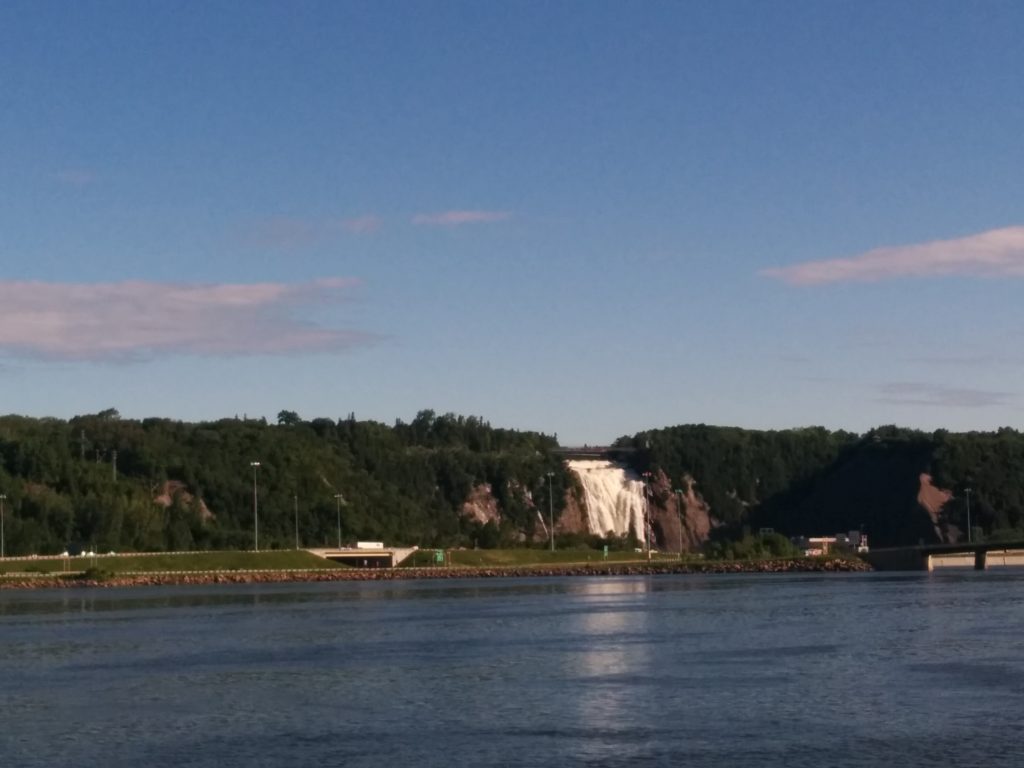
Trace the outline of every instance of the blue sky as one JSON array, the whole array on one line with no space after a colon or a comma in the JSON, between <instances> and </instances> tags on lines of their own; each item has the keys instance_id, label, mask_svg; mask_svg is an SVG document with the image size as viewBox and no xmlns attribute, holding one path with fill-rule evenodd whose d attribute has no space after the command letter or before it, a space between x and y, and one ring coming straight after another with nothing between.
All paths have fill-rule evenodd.
<instances>
[{"instance_id":1,"label":"blue sky","mask_svg":"<svg viewBox=\"0 0 1024 768\"><path fill-rule=\"evenodd\" d=\"M858 430L889 422L922 428L987 429L1023 421L1024 355L1014 343L1024 329L1024 186L1023 5L1007 2L424 3L420 2L14 2L0 7L0 412L66 417L114 406L125 415L204 419L295 410L305 417L411 418L422 408L483 416L496 425L556 432L563 443L601 442L642 429L693 422L776 428L816 424Z\"/></svg>"}]
</instances>

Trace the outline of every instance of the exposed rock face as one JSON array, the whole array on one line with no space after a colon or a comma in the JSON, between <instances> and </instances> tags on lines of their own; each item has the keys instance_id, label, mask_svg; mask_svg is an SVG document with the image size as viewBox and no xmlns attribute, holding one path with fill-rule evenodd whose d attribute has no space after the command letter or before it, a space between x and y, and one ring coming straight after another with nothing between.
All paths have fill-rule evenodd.
<instances>
[{"instance_id":1,"label":"exposed rock face","mask_svg":"<svg viewBox=\"0 0 1024 768\"><path fill-rule=\"evenodd\" d=\"M501 517L497 501L493 494L491 485L487 483L482 483L473 488L461 511L462 515L482 524L486 524L489 522L500 523Z\"/></svg>"},{"instance_id":2,"label":"exposed rock face","mask_svg":"<svg viewBox=\"0 0 1024 768\"><path fill-rule=\"evenodd\" d=\"M588 533L587 514L581 490L578 486L567 491L564 507L560 517L555 522L556 533L574 534L579 533Z\"/></svg>"},{"instance_id":3,"label":"exposed rock face","mask_svg":"<svg viewBox=\"0 0 1024 768\"><path fill-rule=\"evenodd\" d=\"M960 532L957 527L949 525L943 520L942 515L944 508L953 497L953 493L949 490L940 488L934 485L932 475L922 472L919 476L919 489L917 497L917 502L928 514L932 522L938 540L953 542L959 538Z\"/></svg>"},{"instance_id":4,"label":"exposed rock face","mask_svg":"<svg viewBox=\"0 0 1024 768\"><path fill-rule=\"evenodd\" d=\"M187 505L192 505L195 497L190 493L183 482L171 480L166 482L157 488L153 499L155 503L165 508L170 507L177 496ZM201 498L198 505L201 518L204 522L211 520L215 517Z\"/></svg>"},{"instance_id":5,"label":"exposed rock face","mask_svg":"<svg viewBox=\"0 0 1024 768\"><path fill-rule=\"evenodd\" d=\"M680 501L666 475L660 471L653 479L650 511L651 523L654 533L654 546L662 550L676 552L680 551L680 532L683 552L698 550L707 540L714 525L708 505L696 492L694 488L696 483L692 477L686 476L682 497L682 515L680 515Z\"/></svg>"}]
</instances>

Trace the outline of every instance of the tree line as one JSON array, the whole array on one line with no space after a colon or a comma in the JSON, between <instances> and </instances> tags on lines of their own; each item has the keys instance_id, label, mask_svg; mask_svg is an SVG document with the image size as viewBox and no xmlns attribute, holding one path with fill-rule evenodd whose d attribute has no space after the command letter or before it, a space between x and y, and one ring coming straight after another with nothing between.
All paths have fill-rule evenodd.
<instances>
[{"instance_id":1,"label":"tree line","mask_svg":"<svg viewBox=\"0 0 1024 768\"><path fill-rule=\"evenodd\" d=\"M68 420L0 416L0 493L5 495L5 554L54 553L75 545L99 551L144 551L253 548L254 542L254 485L258 496L260 548L291 548L298 539L302 547L337 544L337 510L340 502L342 541L384 540L391 544L434 546L510 545L531 537L539 523L530 499L546 494L547 473L551 472L557 513L569 482L561 461L552 451L557 441L543 434L495 428L480 418L422 411L409 423L386 424L348 418L302 420L295 411L281 411L276 424L244 417L195 424L163 418L124 419L113 409ZM474 486L486 483L491 487L502 512L502 521L488 526L462 516L461 508Z\"/></svg>"},{"instance_id":2,"label":"tree line","mask_svg":"<svg viewBox=\"0 0 1024 768\"><path fill-rule=\"evenodd\" d=\"M342 542L371 539L398 545L490 547L523 545L545 540L549 472L556 522L568 497L580 491L557 452L557 438L545 434L497 428L480 418L421 411L412 421L389 424L347 417L302 419L296 411L281 410L274 424L262 419L234 418L195 423L160 418L124 419L113 409L67 419L0 416L0 493L4 510L5 554L56 553L74 545L105 552L251 548L254 543L253 490L257 489L261 548L287 548L301 546L336 545L340 503ZM615 446L633 449L620 455L638 471L663 471L675 488L693 483L717 522L712 543L739 542L766 527L786 535L816 535L863 529L877 546L965 537L968 498L975 537L1024 539L1024 435L1013 429L972 433L923 432L884 425L862 435L816 427L787 430L752 430L696 424L651 430L620 438ZM474 488L487 484L501 513L497 521L480 523L461 513ZM953 494L937 521L932 520L917 501L922 472ZM593 535L564 535L564 545L597 542Z\"/></svg>"},{"instance_id":3,"label":"tree line","mask_svg":"<svg viewBox=\"0 0 1024 768\"><path fill-rule=\"evenodd\" d=\"M720 524L713 537L734 542L766 527L790 535L825 535L861 529L878 545L903 545L966 538L968 505L975 539L1024 540L1024 434L1007 426L994 432L951 433L945 430L926 432L886 425L861 435L817 427L786 430L748 430L699 424L651 430L620 438L615 445L634 448L633 461L640 470L663 470L674 484L683 485L692 480ZM934 485L953 494L934 521L918 502L922 474L931 475Z\"/></svg>"}]
</instances>

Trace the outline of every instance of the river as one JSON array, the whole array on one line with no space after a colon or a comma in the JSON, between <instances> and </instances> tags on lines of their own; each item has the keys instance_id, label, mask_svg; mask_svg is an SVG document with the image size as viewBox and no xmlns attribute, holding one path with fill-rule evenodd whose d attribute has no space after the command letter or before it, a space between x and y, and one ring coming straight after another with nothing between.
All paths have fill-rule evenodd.
<instances>
[{"instance_id":1,"label":"river","mask_svg":"<svg viewBox=\"0 0 1024 768\"><path fill-rule=\"evenodd\" d=\"M1024 710L1024 572L1003 571L927 574L731 575L263 585L0 592L0 763L6 768L32 767L415 766L1015 766L1024 765L1024 739L1018 731Z\"/></svg>"}]
</instances>

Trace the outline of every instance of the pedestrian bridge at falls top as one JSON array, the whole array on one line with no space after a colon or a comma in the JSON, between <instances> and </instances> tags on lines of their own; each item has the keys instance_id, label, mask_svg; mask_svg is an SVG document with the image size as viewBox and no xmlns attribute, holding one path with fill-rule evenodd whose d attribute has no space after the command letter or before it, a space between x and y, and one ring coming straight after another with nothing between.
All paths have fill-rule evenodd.
<instances>
[{"instance_id":1,"label":"pedestrian bridge at falls top","mask_svg":"<svg viewBox=\"0 0 1024 768\"><path fill-rule=\"evenodd\" d=\"M603 459L612 460L625 458L634 453L636 449L629 447L603 446L565 446L555 449L554 453L567 460L574 459Z\"/></svg>"},{"instance_id":2,"label":"pedestrian bridge at falls top","mask_svg":"<svg viewBox=\"0 0 1024 768\"><path fill-rule=\"evenodd\" d=\"M874 549L865 556L875 570L924 570L931 571L948 568L973 568L977 570L1003 566L1024 566L1024 541L1004 542L940 544L878 549Z\"/></svg>"}]
</instances>

